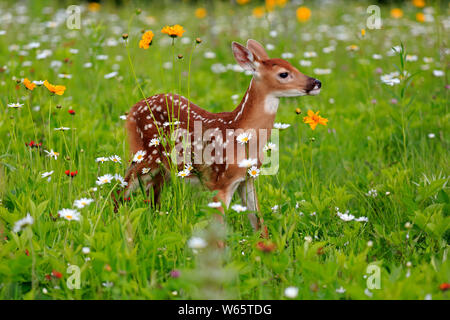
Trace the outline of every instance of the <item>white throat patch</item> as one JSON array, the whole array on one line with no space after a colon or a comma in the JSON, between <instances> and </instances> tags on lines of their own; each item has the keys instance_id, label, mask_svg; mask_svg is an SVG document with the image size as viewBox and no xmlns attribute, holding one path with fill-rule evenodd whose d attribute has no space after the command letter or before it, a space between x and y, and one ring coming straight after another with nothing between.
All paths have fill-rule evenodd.
<instances>
[{"instance_id":1,"label":"white throat patch","mask_svg":"<svg viewBox=\"0 0 450 320\"><path fill-rule=\"evenodd\" d=\"M279 104L279 98L275 96L271 95L268 95L265 100L264 103L264 111L269 114L275 114L277 111Z\"/></svg>"}]
</instances>

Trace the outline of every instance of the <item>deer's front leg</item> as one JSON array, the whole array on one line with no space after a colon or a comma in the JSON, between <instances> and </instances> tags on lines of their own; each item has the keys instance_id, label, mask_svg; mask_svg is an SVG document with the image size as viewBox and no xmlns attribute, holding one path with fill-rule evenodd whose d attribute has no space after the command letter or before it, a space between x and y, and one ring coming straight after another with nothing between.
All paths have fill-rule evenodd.
<instances>
[{"instance_id":1,"label":"deer's front leg","mask_svg":"<svg viewBox=\"0 0 450 320\"><path fill-rule=\"evenodd\" d=\"M248 214L248 217L252 226L255 231L262 229L261 236L268 239L268 232L267 227L263 225L264 222L262 218L259 221L257 216L254 212L259 212L259 205L253 178L248 178L240 184L239 189L239 193L244 205L246 206L249 211L254 211Z\"/></svg>"}]
</instances>

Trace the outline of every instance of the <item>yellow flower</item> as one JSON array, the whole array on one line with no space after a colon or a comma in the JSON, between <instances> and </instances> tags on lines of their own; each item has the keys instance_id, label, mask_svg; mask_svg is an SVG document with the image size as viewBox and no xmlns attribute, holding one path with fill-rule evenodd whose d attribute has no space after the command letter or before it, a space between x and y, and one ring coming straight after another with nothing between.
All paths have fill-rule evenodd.
<instances>
[{"instance_id":1,"label":"yellow flower","mask_svg":"<svg viewBox=\"0 0 450 320\"><path fill-rule=\"evenodd\" d=\"M296 11L296 15L299 22L305 22L309 20L311 15L311 11L309 8L305 7L301 6L303 7L299 7Z\"/></svg>"},{"instance_id":2,"label":"yellow flower","mask_svg":"<svg viewBox=\"0 0 450 320\"><path fill-rule=\"evenodd\" d=\"M148 31L143 34L141 39L139 42L139 48L148 49L152 42L154 35L152 31Z\"/></svg>"},{"instance_id":3,"label":"yellow flower","mask_svg":"<svg viewBox=\"0 0 450 320\"><path fill-rule=\"evenodd\" d=\"M101 4L97 2L90 2L88 5L88 10L92 12L96 12L100 10Z\"/></svg>"},{"instance_id":4,"label":"yellow flower","mask_svg":"<svg viewBox=\"0 0 450 320\"><path fill-rule=\"evenodd\" d=\"M417 13L416 16L416 20L419 22L425 22L425 15L422 13Z\"/></svg>"},{"instance_id":5,"label":"yellow flower","mask_svg":"<svg viewBox=\"0 0 450 320\"><path fill-rule=\"evenodd\" d=\"M257 18L262 18L264 16L265 12L265 11L264 7L258 6L260 7L255 7L252 12L253 16Z\"/></svg>"},{"instance_id":6,"label":"yellow flower","mask_svg":"<svg viewBox=\"0 0 450 320\"><path fill-rule=\"evenodd\" d=\"M286 5L287 1L288 0L275 0L277 6L282 7L284 7Z\"/></svg>"},{"instance_id":7,"label":"yellow flower","mask_svg":"<svg viewBox=\"0 0 450 320\"><path fill-rule=\"evenodd\" d=\"M177 25L171 26L166 26L160 31L163 33L168 34L171 38L181 37L185 31L181 25L175 24Z\"/></svg>"},{"instance_id":8,"label":"yellow flower","mask_svg":"<svg viewBox=\"0 0 450 320\"><path fill-rule=\"evenodd\" d=\"M361 35L364 37L366 33L366 30L365 29L361 29Z\"/></svg>"},{"instance_id":9,"label":"yellow flower","mask_svg":"<svg viewBox=\"0 0 450 320\"><path fill-rule=\"evenodd\" d=\"M52 93L58 95L62 95L66 89L66 87L62 85L54 85L50 84L46 79L44 82L44 86Z\"/></svg>"},{"instance_id":10,"label":"yellow flower","mask_svg":"<svg viewBox=\"0 0 450 320\"><path fill-rule=\"evenodd\" d=\"M403 11L399 8L394 8L392 9L391 9L390 13L393 18L398 19L402 17L403 17Z\"/></svg>"},{"instance_id":11,"label":"yellow flower","mask_svg":"<svg viewBox=\"0 0 450 320\"><path fill-rule=\"evenodd\" d=\"M249 0L236 0L236 1L239 5L243 5L248 3L251 1Z\"/></svg>"},{"instance_id":12,"label":"yellow flower","mask_svg":"<svg viewBox=\"0 0 450 320\"><path fill-rule=\"evenodd\" d=\"M315 130L316 126L319 124L323 125L327 125L328 119L327 119L320 116L319 115L320 110L315 113L311 110L308 111L308 116L304 117L303 120L304 123L309 124L312 130Z\"/></svg>"},{"instance_id":13,"label":"yellow flower","mask_svg":"<svg viewBox=\"0 0 450 320\"><path fill-rule=\"evenodd\" d=\"M195 16L200 19L201 19L205 18L207 14L207 10L204 8L197 8L195 11Z\"/></svg>"},{"instance_id":14,"label":"yellow flower","mask_svg":"<svg viewBox=\"0 0 450 320\"><path fill-rule=\"evenodd\" d=\"M422 8L425 6L425 1L423 0L413 0L412 2L415 7Z\"/></svg>"},{"instance_id":15,"label":"yellow flower","mask_svg":"<svg viewBox=\"0 0 450 320\"><path fill-rule=\"evenodd\" d=\"M26 77L23 81L23 83L27 89L32 91L36 86L36 84L32 82L27 78Z\"/></svg>"},{"instance_id":16,"label":"yellow flower","mask_svg":"<svg viewBox=\"0 0 450 320\"><path fill-rule=\"evenodd\" d=\"M265 6L268 12L274 11L273 10L276 4L276 1L274 0L265 0Z\"/></svg>"}]
</instances>

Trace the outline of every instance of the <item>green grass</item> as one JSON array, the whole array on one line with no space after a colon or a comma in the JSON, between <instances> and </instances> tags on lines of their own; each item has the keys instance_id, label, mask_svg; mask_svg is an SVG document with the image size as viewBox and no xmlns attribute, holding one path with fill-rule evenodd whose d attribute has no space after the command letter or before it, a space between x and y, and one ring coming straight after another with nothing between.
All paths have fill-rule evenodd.
<instances>
[{"instance_id":1,"label":"green grass","mask_svg":"<svg viewBox=\"0 0 450 320\"><path fill-rule=\"evenodd\" d=\"M303 24L296 21L294 4L275 9L270 18L255 19L250 13L255 3L235 7L226 2L207 3L208 16L202 20L194 17L195 4L173 2L164 7L129 2L125 7L103 6L98 13L82 12L82 30L68 30L64 21L53 29L43 25L55 20L56 2L33 1L22 14L9 2L0 2L0 16L10 12L13 18L0 27L7 31L0 40L0 90L0 299L179 299L204 298L285 299L284 290L292 286L299 288L297 299L367 299L367 267L373 263L380 267L381 288L370 290L373 299L448 299L448 292L440 291L439 286L450 281L450 265L448 261L449 221L449 148L448 75L434 77L433 70L445 70L449 63L448 46L443 20L449 20L449 6L434 4L433 22L416 23L415 14L423 10L406 3L402 6L404 17L395 21L389 17L390 7L381 7L383 29L370 30L365 27L367 5L346 2L311 8L312 18ZM109 173L123 175L130 157L123 120L118 118L143 98L138 83L146 96L173 91L187 95L190 77L190 100L212 112L233 110L232 94L242 96L251 78L231 70L216 75L210 70L214 63L235 64L229 44L234 40L245 43L248 37L276 47L268 55L279 58L283 52L293 52L294 58L288 60L306 74L321 79L324 88L319 96L282 99L276 121L292 125L279 133L280 169L275 176L259 176L256 181L262 213L276 249L266 253L258 250L259 235L253 232L245 215L228 210L226 217L226 232L210 222L215 211L207 206L213 193L184 184L178 177L163 188L161 207L154 211L139 191L115 214L110 194L117 185L109 184L92 191L98 176ZM31 93L15 80L26 78L68 86L63 96L50 96L46 87L38 87ZM62 208L73 208L73 201L82 197L94 198L95 202L80 211L81 221L67 221L56 214ZM194 236L202 236L211 243L224 236L227 248L218 251L213 244L195 253L186 243ZM405 69L413 76L392 87L382 83L377 68L384 74ZM320 126L313 131L301 120L309 108L329 119L328 127ZM159 32L164 24L182 24L187 31L172 47L169 38ZM72 291L66 286L68 264L81 268L81 289ZM149 50L138 49L142 29L154 31L155 38ZM369 222L343 221L336 215L335 206L357 217L368 216ZM418 61L404 61L399 53L388 57L387 52L402 43L406 54L417 55ZM14 223L30 213L35 224L14 234ZM123 164L96 163L95 158L118 154ZM52 49L52 56L36 60L37 50ZM129 33L128 46L135 79L121 34ZM314 68L331 68L331 74L316 75ZM56 161L47 156L43 149L61 153ZM40 149L25 146L32 140L44 143ZM50 183L39 174L54 170ZM8 103L23 102L21 109L7 108ZM79 171L75 178L66 177L64 170ZM40 42L40 48L26 50L26 44ZM317 58L304 58L305 51L316 51ZM109 80L103 76L117 69L119 75ZM53 59L63 62L58 70L50 66ZM217 57L205 60L204 52L213 51ZM300 59L313 61L311 66L299 66ZM73 75L71 79L58 79L59 72ZM323 47L335 46L335 52L322 53ZM360 50L351 52L345 48L354 43ZM196 36L204 40L193 51ZM376 198L366 195L372 188L378 192ZM54 8L52 13L42 13L46 5ZM54 131L60 126L71 127L70 131ZM96 60L96 55L109 55L107 60ZM162 68L166 62L173 62L173 69ZM172 270L180 270L180 277L171 277ZM108 47L110 37L120 43ZM423 57L432 57L434 62L424 63ZM372 59L374 53L383 55L381 60ZM90 254L82 253L82 247L90 247ZM276 38L269 35L271 30L278 30ZM345 33L347 40L334 40ZM79 49L77 54L70 53L70 48ZM93 63L91 68L82 67L87 62ZM70 107L76 111L75 116L68 113ZM241 203L236 196L231 203ZM345 293L335 292L342 286ZM137 17L135 9L143 9Z\"/></svg>"}]
</instances>

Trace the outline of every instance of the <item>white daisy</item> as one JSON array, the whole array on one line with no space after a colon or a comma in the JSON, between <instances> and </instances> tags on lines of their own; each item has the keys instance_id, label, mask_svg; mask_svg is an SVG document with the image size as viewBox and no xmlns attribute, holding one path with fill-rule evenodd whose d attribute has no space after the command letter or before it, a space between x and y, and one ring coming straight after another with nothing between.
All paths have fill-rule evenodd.
<instances>
[{"instance_id":1,"label":"white daisy","mask_svg":"<svg viewBox=\"0 0 450 320\"><path fill-rule=\"evenodd\" d=\"M252 137L251 133L243 132L245 133L241 133L243 134L238 135L237 140L240 144L244 144L248 142Z\"/></svg>"},{"instance_id":2,"label":"white daisy","mask_svg":"<svg viewBox=\"0 0 450 320\"><path fill-rule=\"evenodd\" d=\"M340 288L336 289L336 292L342 294L346 292L346 288L345 290L342 286Z\"/></svg>"},{"instance_id":3,"label":"white daisy","mask_svg":"<svg viewBox=\"0 0 450 320\"><path fill-rule=\"evenodd\" d=\"M208 207L213 208L217 208L221 207L222 203L221 205L221 202L210 202L209 204L208 202Z\"/></svg>"},{"instance_id":4,"label":"white daisy","mask_svg":"<svg viewBox=\"0 0 450 320\"><path fill-rule=\"evenodd\" d=\"M59 79L60 78L67 79L71 79L72 77L72 75L70 74L58 74Z\"/></svg>"},{"instance_id":5,"label":"white daisy","mask_svg":"<svg viewBox=\"0 0 450 320\"><path fill-rule=\"evenodd\" d=\"M344 213L342 213L338 211L337 214L340 219L344 221L350 221L354 220L355 217L353 215L349 214L349 211L347 211Z\"/></svg>"},{"instance_id":6,"label":"white daisy","mask_svg":"<svg viewBox=\"0 0 450 320\"><path fill-rule=\"evenodd\" d=\"M25 218L19 220L15 223L12 231L15 233L19 232L20 231L27 226L31 226L34 222L34 219L28 212L27 215Z\"/></svg>"},{"instance_id":7,"label":"white daisy","mask_svg":"<svg viewBox=\"0 0 450 320\"><path fill-rule=\"evenodd\" d=\"M121 159L118 155L114 155L109 157L111 161L117 163L121 163Z\"/></svg>"},{"instance_id":8,"label":"white daisy","mask_svg":"<svg viewBox=\"0 0 450 320\"><path fill-rule=\"evenodd\" d=\"M188 176L190 175L190 171L185 169L186 170L183 170L178 172L178 176L183 178Z\"/></svg>"},{"instance_id":9,"label":"white daisy","mask_svg":"<svg viewBox=\"0 0 450 320\"><path fill-rule=\"evenodd\" d=\"M6 105L10 108L21 108L25 105L20 103L16 102L18 103L10 103Z\"/></svg>"},{"instance_id":10,"label":"white daisy","mask_svg":"<svg viewBox=\"0 0 450 320\"><path fill-rule=\"evenodd\" d=\"M410 62L417 61L418 59L417 55L413 55L407 54L405 58L405 60Z\"/></svg>"},{"instance_id":11,"label":"white daisy","mask_svg":"<svg viewBox=\"0 0 450 320\"><path fill-rule=\"evenodd\" d=\"M54 128L55 131L67 131L71 129L67 127L60 127L58 128Z\"/></svg>"},{"instance_id":12,"label":"white daisy","mask_svg":"<svg viewBox=\"0 0 450 320\"><path fill-rule=\"evenodd\" d=\"M323 68L316 68L312 71L316 74L319 75L324 75L331 74L332 70L329 68L321 69Z\"/></svg>"},{"instance_id":13,"label":"white daisy","mask_svg":"<svg viewBox=\"0 0 450 320\"><path fill-rule=\"evenodd\" d=\"M59 155L59 153L54 151L53 150L52 148L51 151L44 150L47 154L47 156L54 158L56 161Z\"/></svg>"},{"instance_id":14,"label":"white daisy","mask_svg":"<svg viewBox=\"0 0 450 320\"><path fill-rule=\"evenodd\" d=\"M188 242L188 246L193 249L202 249L206 247L207 246L207 242L202 238L200 237L192 237Z\"/></svg>"},{"instance_id":15,"label":"white daisy","mask_svg":"<svg viewBox=\"0 0 450 320\"><path fill-rule=\"evenodd\" d=\"M192 171L194 169L191 163L187 163L186 165L185 163L185 170Z\"/></svg>"},{"instance_id":16,"label":"white daisy","mask_svg":"<svg viewBox=\"0 0 450 320\"><path fill-rule=\"evenodd\" d=\"M263 151L268 152L266 151L270 151L268 150L272 151L276 150L276 146L277 148L276 144L275 144L271 142L267 143L263 148Z\"/></svg>"},{"instance_id":17,"label":"white daisy","mask_svg":"<svg viewBox=\"0 0 450 320\"><path fill-rule=\"evenodd\" d=\"M257 159L243 159L238 165L239 167L244 168L249 168L256 165L257 163Z\"/></svg>"},{"instance_id":18,"label":"white daisy","mask_svg":"<svg viewBox=\"0 0 450 320\"><path fill-rule=\"evenodd\" d=\"M380 60L384 57L382 55L378 54L373 54L372 57L374 60Z\"/></svg>"},{"instance_id":19,"label":"white daisy","mask_svg":"<svg viewBox=\"0 0 450 320\"><path fill-rule=\"evenodd\" d=\"M73 221L71 220L79 221L80 219L80 214L78 211L71 209L63 209L59 211L58 210L58 214L61 218L65 218L66 220Z\"/></svg>"},{"instance_id":20,"label":"white daisy","mask_svg":"<svg viewBox=\"0 0 450 320\"><path fill-rule=\"evenodd\" d=\"M260 168L259 170L256 166L252 166L249 170L248 168L248 172L251 177L256 178L260 173Z\"/></svg>"},{"instance_id":21,"label":"white daisy","mask_svg":"<svg viewBox=\"0 0 450 320\"><path fill-rule=\"evenodd\" d=\"M433 70L433 75L436 77L443 77L445 75L444 71L440 70Z\"/></svg>"},{"instance_id":22,"label":"white daisy","mask_svg":"<svg viewBox=\"0 0 450 320\"><path fill-rule=\"evenodd\" d=\"M273 127L277 129L285 129L291 126L289 125L291 124L276 123L275 122Z\"/></svg>"},{"instance_id":23,"label":"white daisy","mask_svg":"<svg viewBox=\"0 0 450 320\"><path fill-rule=\"evenodd\" d=\"M317 57L317 53L313 51L309 52L304 52L304 57L307 58L312 58Z\"/></svg>"},{"instance_id":24,"label":"white daisy","mask_svg":"<svg viewBox=\"0 0 450 320\"><path fill-rule=\"evenodd\" d=\"M100 162L103 163L110 160L108 159L110 158L104 157L98 157L97 159L96 157L96 162Z\"/></svg>"},{"instance_id":25,"label":"white daisy","mask_svg":"<svg viewBox=\"0 0 450 320\"><path fill-rule=\"evenodd\" d=\"M149 144L149 147L155 146L155 147L159 145L160 144L160 140L156 138L155 138L151 139L151 140Z\"/></svg>"},{"instance_id":26,"label":"white daisy","mask_svg":"<svg viewBox=\"0 0 450 320\"><path fill-rule=\"evenodd\" d=\"M366 196L369 196L374 198L378 196L377 190L375 189L371 189L367 192L369 193L366 193Z\"/></svg>"},{"instance_id":27,"label":"white daisy","mask_svg":"<svg viewBox=\"0 0 450 320\"><path fill-rule=\"evenodd\" d=\"M241 212L245 212L247 209L248 208L239 204L236 204L231 207L234 211L235 211L239 213Z\"/></svg>"},{"instance_id":28,"label":"white daisy","mask_svg":"<svg viewBox=\"0 0 450 320\"><path fill-rule=\"evenodd\" d=\"M107 174L102 176L101 176L97 178L96 184L99 185L108 184L106 183L111 183L111 182L114 178L111 174Z\"/></svg>"},{"instance_id":29,"label":"white daisy","mask_svg":"<svg viewBox=\"0 0 450 320\"><path fill-rule=\"evenodd\" d=\"M93 202L95 201L92 199L86 198L82 198L78 200L75 200L74 205L76 207L79 209L81 209L87 206Z\"/></svg>"},{"instance_id":30,"label":"white daisy","mask_svg":"<svg viewBox=\"0 0 450 320\"><path fill-rule=\"evenodd\" d=\"M55 172L53 171L49 171L51 172L47 172L41 173L41 178L46 178L48 177L47 181L50 182L51 180L51 175Z\"/></svg>"},{"instance_id":31,"label":"white daisy","mask_svg":"<svg viewBox=\"0 0 450 320\"><path fill-rule=\"evenodd\" d=\"M284 292L284 295L288 298L294 299L295 298L298 296L299 289L296 287L291 286L291 287L286 288Z\"/></svg>"},{"instance_id":32,"label":"white daisy","mask_svg":"<svg viewBox=\"0 0 450 320\"><path fill-rule=\"evenodd\" d=\"M144 175L150 172L152 170L149 168L143 168L142 171L143 176Z\"/></svg>"},{"instance_id":33,"label":"white daisy","mask_svg":"<svg viewBox=\"0 0 450 320\"><path fill-rule=\"evenodd\" d=\"M133 162L139 163L143 161L144 159L145 154L146 156L146 151L142 150L140 150L134 155Z\"/></svg>"},{"instance_id":34,"label":"white daisy","mask_svg":"<svg viewBox=\"0 0 450 320\"><path fill-rule=\"evenodd\" d=\"M115 174L114 177L115 180L120 182L119 186L123 188L126 187L128 184L121 175L117 174Z\"/></svg>"}]
</instances>

